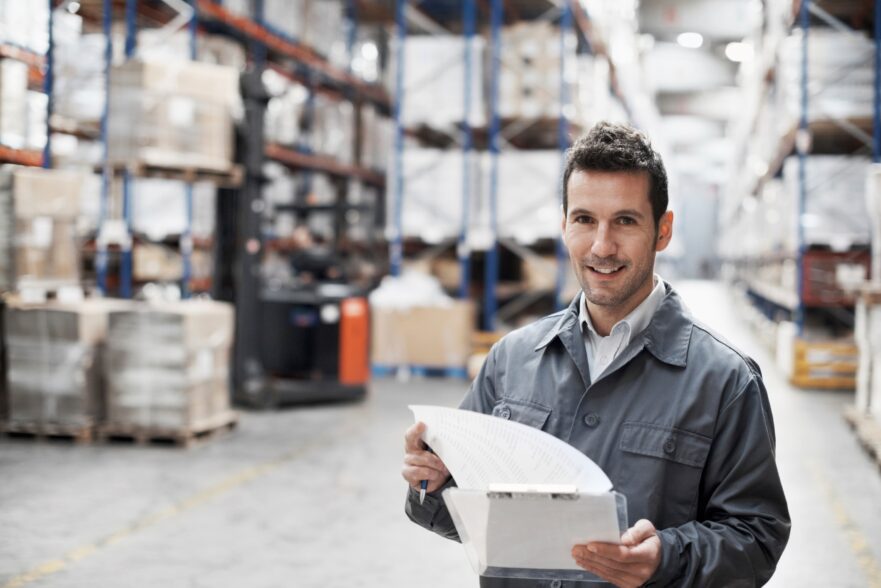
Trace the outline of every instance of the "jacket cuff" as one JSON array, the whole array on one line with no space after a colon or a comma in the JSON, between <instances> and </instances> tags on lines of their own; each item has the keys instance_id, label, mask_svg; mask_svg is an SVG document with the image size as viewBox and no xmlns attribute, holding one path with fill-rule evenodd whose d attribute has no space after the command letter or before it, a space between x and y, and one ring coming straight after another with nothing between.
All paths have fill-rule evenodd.
<instances>
[{"instance_id":1,"label":"jacket cuff","mask_svg":"<svg viewBox=\"0 0 881 588\"><path fill-rule=\"evenodd\" d=\"M406 513L412 521L428 529L440 531L434 528L440 514L446 512L446 506L442 494L444 490L455 485L454 479L450 478L445 484L433 492L426 493L423 504L419 503L420 490L409 486L405 508ZM446 529L442 534L447 534Z\"/></svg>"},{"instance_id":2,"label":"jacket cuff","mask_svg":"<svg viewBox=\"0 0 881 588\"><path fill-rule=\"evenodd\" d=\"M675 584L677 579L681 576L682 564L682 552L677 534L671 529L667 529L656 532L661 544L661 561L657 569L645 586L666 586Z\"/></svg>"}]
</instances>

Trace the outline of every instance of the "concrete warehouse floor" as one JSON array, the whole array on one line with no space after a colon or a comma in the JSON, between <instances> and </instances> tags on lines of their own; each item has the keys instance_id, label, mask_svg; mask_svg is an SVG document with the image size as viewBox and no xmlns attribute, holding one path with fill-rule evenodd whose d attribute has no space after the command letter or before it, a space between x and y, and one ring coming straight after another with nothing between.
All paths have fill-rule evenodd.
<instances>
[{"instance_id":1,"label":"concrete warehouse floor","mask_svg":"<svg viewBox=\"0 0 881 588\"><path fill-rule=\"evenodd\" d=\"M121 445L80 445L0 439L0 586L55 587L346 587L422 588L477 585L460 545L435 536L409 523L403 513L404 482L399 475L403 432L412 420L407 403L456 404L466 388L465 382L432 380L406 382L379 380L365 403L297 408L279 412L243 413L239 429L233 434L189 450ZM794 521L792 537L771 586L861 587L881 584L881 471L866 456L841 417L841 408L853 401L851 393L801 391L790 388L775 370L773 361L739 322L721 284L692 282L678 285L694 312L755 358L763 368L776 417L779 462Z\"/></svg>"}]
</instances>

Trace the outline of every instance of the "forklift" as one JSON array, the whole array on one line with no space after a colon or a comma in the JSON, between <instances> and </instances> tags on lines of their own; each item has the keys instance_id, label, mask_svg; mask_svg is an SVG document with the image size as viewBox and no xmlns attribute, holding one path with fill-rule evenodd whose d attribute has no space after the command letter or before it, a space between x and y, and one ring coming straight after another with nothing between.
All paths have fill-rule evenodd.
<instances>
[{"instance_id":1,"label":"forklift","mask_svg":"<svg viewBox=\"0 0 881 588\"><path fill-rule=\"evenodd\" d=\"M241 87L246 116L237 137L238 161L244 169L243 185L218 197L215 297L235 303L236 327L233 362L233 399L236 404L257 408L273 408L294 404L363 399L367 392L369 376L369 310L366 295L370 288L349 283L336 243L304 243L287 258L298 278L293 282L273 283L262 276L261 263L269 245L263 235L262 224L265 207L262 192L264 183L264 118L269 96L262 82L260 68L252 68L242 74ZM345 219L346 206L342 199L335 212Z\"/></svg>"}]
</instances>

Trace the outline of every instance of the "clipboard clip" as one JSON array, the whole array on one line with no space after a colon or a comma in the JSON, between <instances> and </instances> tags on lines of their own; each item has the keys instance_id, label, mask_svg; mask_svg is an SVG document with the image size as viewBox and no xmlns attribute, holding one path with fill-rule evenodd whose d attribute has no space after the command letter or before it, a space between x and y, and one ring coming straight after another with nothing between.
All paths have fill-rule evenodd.
<instances>
[{"instance_id":1,"label":"clipboard clip","mask_svg":"<svg viewBox=\"0 0 881 588\"><path fill-rule=\"evenodd\" d=\"M579 495L576 485L558 484L532 484L500 483L488 485L487 496L491 499L528 499L577 500Z\"/></svg>"}]
</instances>

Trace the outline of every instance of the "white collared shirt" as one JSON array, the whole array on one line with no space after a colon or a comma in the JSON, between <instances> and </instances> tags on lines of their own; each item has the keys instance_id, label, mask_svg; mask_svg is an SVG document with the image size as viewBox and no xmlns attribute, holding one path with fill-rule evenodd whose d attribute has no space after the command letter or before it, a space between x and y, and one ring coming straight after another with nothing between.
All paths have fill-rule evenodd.
<instances>
[{"instance_id":1,"label":"white collared shirt","mask_svg":"<svg viewBox=\"0 0 881 588\"><path fill-rule=\"evenodd\" d=\"M655 286L648 296L632 311L613 326L608 336L602 336L597 333L587 312L585 296L582 290L579 306L579 322L582 326L591 378L594 382L629 344L635 334L641 333L649 324L653 316L661 304L665 295L665 286L663 280L656 274L654 274Z\"/></svg>"}]
</instances>

